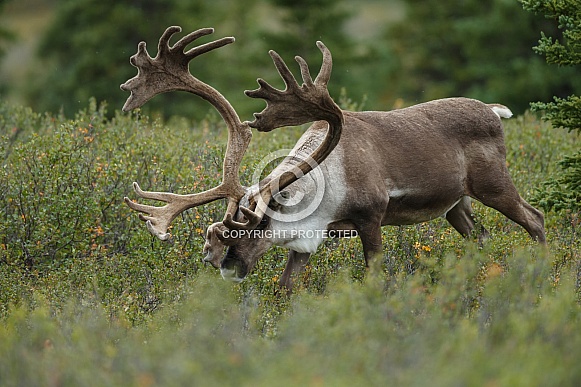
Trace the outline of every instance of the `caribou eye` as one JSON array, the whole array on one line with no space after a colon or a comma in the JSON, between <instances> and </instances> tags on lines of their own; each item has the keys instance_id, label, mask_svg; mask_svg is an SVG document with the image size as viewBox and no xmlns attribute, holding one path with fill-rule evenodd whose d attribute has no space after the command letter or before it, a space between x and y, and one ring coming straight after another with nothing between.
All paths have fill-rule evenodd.
<instances>
[{"instance_id":1,"label":"caribou eye","mask_svg":"<svg viewBox=\"0 0 581 387\"><path fill-rule=\"evenodd\" d=\"M259 226L266 226L267 222L268 224L268 219L265 215L261 220L259 224Z\"/></svg>"}]
</instances>

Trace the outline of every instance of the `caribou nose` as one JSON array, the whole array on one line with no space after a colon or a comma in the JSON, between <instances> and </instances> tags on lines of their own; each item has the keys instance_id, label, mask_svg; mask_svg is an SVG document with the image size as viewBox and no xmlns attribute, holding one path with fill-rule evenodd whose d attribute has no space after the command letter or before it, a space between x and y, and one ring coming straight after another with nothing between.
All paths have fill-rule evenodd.
<instances>
[{"instance_id":1,"label":"caribou nose","mask_svg":"<svg viewBox=\"0 0 581 387\"><path fill-rule=\"evenodd\" d=\"M203 259L202 258L203 262L205 262L210 263L213 267L217 269L220 268L220 260L213 256L214 255L210 252L209 251Z\"/></svg>"}]
</instances>

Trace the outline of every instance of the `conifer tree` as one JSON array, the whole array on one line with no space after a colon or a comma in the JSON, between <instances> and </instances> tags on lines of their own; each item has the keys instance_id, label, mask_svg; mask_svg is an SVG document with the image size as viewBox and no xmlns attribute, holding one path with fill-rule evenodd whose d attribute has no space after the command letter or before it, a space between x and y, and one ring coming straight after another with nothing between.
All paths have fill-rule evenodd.
<instances>
[{"instance_id":1,"label":"conifer tree","mask_svg":"<svg viewBox=\"0 0 581 387\"><path fill-rule=\"evenodd\" d=\"M542 31L539 43L533 50L545 56L547 63L559 66L581 66L581 0L520 0L525 9L545 16L558 22L559 29L562 33L561 37L548 36ZM545 184L542 191L538 192L537 199L544 208L559 210L564 209L578 213L581 209L581 150L572 155L565 156L559 164L561 168L560 174ZM554 97L553 102L539 102L532 104L533 110L544 110L544 118L548 120L557 128L561 128L581 133L581 99L579 95L574 94L564 98Z\"/></svg>"}]
</instances>

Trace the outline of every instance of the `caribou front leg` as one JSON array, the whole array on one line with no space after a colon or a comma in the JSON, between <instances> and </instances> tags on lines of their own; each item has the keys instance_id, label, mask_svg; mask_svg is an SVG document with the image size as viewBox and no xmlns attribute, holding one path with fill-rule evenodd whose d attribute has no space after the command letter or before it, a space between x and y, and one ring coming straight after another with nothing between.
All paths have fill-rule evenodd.
<instances>
[{"instance_id":1,"label":"caribou front leg","mask_svg":"<svg viewBox=\"0 0 581 387\"><path fill-rule=\"evenodd\" d=\"M288 294L292 293L292 290L294 283L293 279L296 278L305 271L306 266L309 260L311 253L300 253L294 250L290 250L288 256L288 260L282 275L279 280L279 285L283 288L287 290Z\"/></svg>"},{"instance_id":2,"label":"caribou front leg","mask_svg":"<svg viewBox=\"0 0 581 387\"><path fill-rule=\"evenodd\" d=\"M371 225L367 225L358 229L358 233L361 240L365 259L366 267L370 267L373 262L381 262L381 258L383 257L382 234L380 225L373 226Z\"/></svg>"}]
</instances>

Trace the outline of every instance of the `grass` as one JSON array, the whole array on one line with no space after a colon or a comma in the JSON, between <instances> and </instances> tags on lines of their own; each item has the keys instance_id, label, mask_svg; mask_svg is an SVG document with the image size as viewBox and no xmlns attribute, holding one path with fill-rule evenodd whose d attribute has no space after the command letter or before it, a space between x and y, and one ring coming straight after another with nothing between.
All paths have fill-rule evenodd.
<instances>
[{"instance_id":1,"label":"grass","mask_svg":"<svg viewBox=\"0 0 581 387\"><path fill-rule=\"evenodd\" d=\"M212 113L200 124L178 118L166 124L133 114L107 119L104 109L92 103L73 120L39 114L29 109L0 104L0 174L0 385L60 386L99 385L155 386L192 385L429 385L574 385L581 377L577 361L581 354L579 288L581 261L578 214L548 212L545 217L550 252L538 248L523 230L493 210L475 204L476 215L493 236L482 246L464 240L441 219L421 225L384 228L384 261L369 272L363 266L362 250L358 239L327 242L318 250L291 299L278 296L276 281L283 269L286 251L276 247L267 253L247 280L238 286L224 282L216 271L200 262L205 226L221 218L225 204L217 203L185 212L172 226L173 244L162 243L149 235L141 222L122 202L123 196L131 196L131 181L138 181L144 189L169 190L182 193L200 191L217 184L225 142L225 128ZM519 191L527 199L536 195L555 168L556 159L578 146L578 139L528 115L505 121L509 167ZM292 146L302 129L289 128L256 135L244 161L243 178L248 181L256 164L271 151Z\"/></svg>"}]
</instances>

